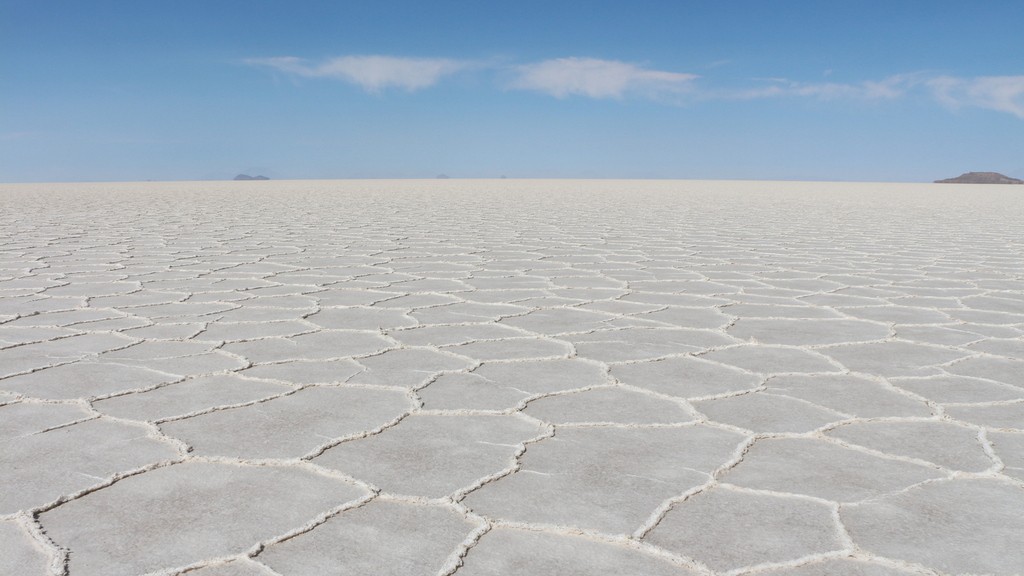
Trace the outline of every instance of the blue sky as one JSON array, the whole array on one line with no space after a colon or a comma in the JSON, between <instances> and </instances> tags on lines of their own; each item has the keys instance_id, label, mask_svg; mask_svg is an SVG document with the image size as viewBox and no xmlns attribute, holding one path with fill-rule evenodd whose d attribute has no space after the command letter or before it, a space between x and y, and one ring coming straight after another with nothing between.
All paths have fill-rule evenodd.
<instances>
[{"instance_id":1,"label":"blue sky","mask_svg":"<svg viewBox=\"0 0 1024 576\"><path fill-rule=\"evenodd\" d=\"M500 177L695 178L928 181L972 170L992 170L1024 178L1024 1L698 1L648 2L470 1L279 2L261 1L96 1L0 0L0 181L163 180L229 178L243 171L279 178Z\"/></svg>"}]
</instances>

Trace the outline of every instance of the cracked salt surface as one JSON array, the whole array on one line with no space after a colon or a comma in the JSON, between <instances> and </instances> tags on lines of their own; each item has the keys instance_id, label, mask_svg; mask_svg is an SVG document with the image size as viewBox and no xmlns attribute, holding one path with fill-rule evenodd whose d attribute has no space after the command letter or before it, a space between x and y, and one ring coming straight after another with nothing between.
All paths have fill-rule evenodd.
<instances>
[{"instance_id":1,"label":"cracked salt surface","mask_svg":"<svg viewBox=\"0 0 1024 576\"><path fill-rule=\"evenodd\" d=\"M879 575L1024 574L1024 196L1003 187L746 182L512 181L305 182L254 187L231 183L0 185L0 576L156 574L162 575L437 574Z\"/></svg>"}]
</instances>

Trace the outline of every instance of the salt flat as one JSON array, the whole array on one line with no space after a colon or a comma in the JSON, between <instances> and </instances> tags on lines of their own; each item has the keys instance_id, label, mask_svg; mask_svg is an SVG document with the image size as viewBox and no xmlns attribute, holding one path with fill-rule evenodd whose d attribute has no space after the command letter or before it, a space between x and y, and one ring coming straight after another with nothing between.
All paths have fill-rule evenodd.
<instances>
[{"instance_id":1,"label":"salt flat","mask_svg":"<svg viewBox=\"0 0 1024 576\"><path fill-rule=\"evenodd\" d=\"M776 575L1023 574L1024 524L1024 187L764 182L443 180L0 185L0 574L194 574L198 576L343 574Z\"/></svg>"}]
</instances>

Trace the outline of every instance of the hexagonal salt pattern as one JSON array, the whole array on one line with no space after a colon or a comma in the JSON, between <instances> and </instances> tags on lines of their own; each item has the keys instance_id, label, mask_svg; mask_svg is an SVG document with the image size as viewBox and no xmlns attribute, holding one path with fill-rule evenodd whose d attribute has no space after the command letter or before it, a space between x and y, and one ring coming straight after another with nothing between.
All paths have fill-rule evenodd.
<instances>
[{"instance_id":1,"label":"hexagonal salt pattern","mask_svg":"<svg viewBox=\"0 0 1024 576\"><path fill-rule=\"evenodd\" d=\"M433 498L443 497L512 466L522 444L546 433L545 427L521 417L498 415L453 415L413 414L398 424L379 433L339 444L315 458L314 462L361 478L389 492Z\"/></svg>"},{"instance_id":2,"label":"hexagonal salt pattern","mask_svg":"<svg viewBox=\"0 0 1024 576\"><path fill-rule=\"evenodd\" d=\"M277 537L316 521L319 515L366 495L365 490L349 483L297 467L253 466L198 462L187 462L128 477L103 490L98 491L42 514L39 521L54 542L71 550L69 568L74 574L138 574L174 567L185 567L205 559L246 552L257 543Z\"/></svg>"},{"instance_id":3,"label":"hexagonal salt pattern","mask_svg":"<svg viewBox=\"0 0 1024 576\"><path fill-rule=\"evenodd\" d=\"M840 514L853 539L864 549L884 556L916 563L947 573L997 574L1002 575L1019 574L1024 562L1024 547L1019 546L1021 535L1024 531L1024 518L1020 513L1024 500L1024 489L1019 484L992 479L954 480L929 483L876 500L845 508Z\"/></svg>"},{"instance_id":4,"label":"hexagonal salt pattern","mask_svg":"<svg viewBox=\"0 0 1024 576\"><path fill-rule=\"evenodd\" d=\"M934 467L869 453L816 438L770 438L757 441L748 451L741 462L724 474L723 481L743 487L804 495L839 502L856 502L901 490L925 480L940 478L944 475Z\"/></svg>"},{"instance_id":5,"label":"hexagonal salt pattern","mask_svg":"<svg viewBox=\"0 0 1024 576\"><path fill-rule=\"evenodd\" d=\"M180 438L192 446L196 454L249 458L298 458L336 440L386 426L413 408L407 396L399 391L329 386L312 386L288 395L278 396L265 401L217 410L191 417L166 422L160 425L164 433Z\"/></svg>"},{"instance_id":6,"label":"hexagonal salt pattern","mask_svg":"<svg viewBox=\"0 0 1024 576\"><path fill-rule=\"evenodd\" d=\"M578 359L552 359L516 362L487 362L467 373L444 374L418 393L427 409L457 409L503 410L514 408L528 399L539 398L557 392L587 388L611 383L602 364Z\"/></svg>"},{"instance_id":7,"label":"hexagonal salt pattern","mask_svg":"<svg viewBox=\"0 0 1024 576\"><path fill-rule=\"evenodd\" d=\"M454 552L479 526L451 507L425 506L388 500L376 499L358 508L344 511L310 531L268 547L258 558L281 574L308 575L313 576L338 572L341 566L346 573L403 576L409 574L438 572L445 568Z\"/></svg>"},{"instance_id":8,"label":"hexagonal salt pattern","mask_svg":"<svg viewBox=\"0 0 1024 576\"><path fill-rule=\"evenodd\" d=\"M871 421L850 423L831 430L826 434L850 443L890 454L913 458L950 469L968 472L981 472L997 466L996 462L986 454L984 442L976 429L943 421Z\"/></svg>"},{"instance_id":9,"label":"hexagonal salt pattern","mask_svg":"<svg viewBox=\"0 0 1024 576\"><path fill-rule=\"evenodd\" d=\"M832 518L832 507L824 503L798 498L735 491L717 488L696 495L676 505L646 537L647 541L694 558L714 570L727 571L768 562L783 562L845 548L837 523Z\"/></svg>"},{"instance_id":10,"label":"hexagonal salt pattern","mask_svg":"<svg viewBox=\"0 0 1024 576\"><path fill-rule=\"evenodd\" d=\"M800 183L453 181L280 182L257 188L231 183L0 185L0 574L261 576L303 574L849 575L1020 574L1024 483L1024 196L1003 188Z\"/></svg>"},{"instance_id":11,"label":"hexagonal salt pattern","mask_svg":"<svg viewBox=\"0 0 1024 576\"><path fill-rule=\"evenodd\" d=\"M70 425L44 430L3 440L3 449L0 453L0 484L5 488L0 494L0 514L7 514L23 510L37 508L91 487L104 484L120 473L180 457L180 451L175 444L157 436L154 431L140 424L100 419L92 419Z\"/></svg>"},{"instance_id":12,"label":"hexagonal salt pattern","mask_svg":"<svg viewBox=\"0 0 1024 576\"><path fill-rule=\"evenodd\" d=\"M702 426L628 428L606 427L567 429L528 447L517 473L500 478L469 494L465 502L473 510L487 517L588 529L613 534L629 534L641 527L648 517L663 501L706 483L719 464L728 460L742 439L738 433Z\"/></svg>"}]
</instances>

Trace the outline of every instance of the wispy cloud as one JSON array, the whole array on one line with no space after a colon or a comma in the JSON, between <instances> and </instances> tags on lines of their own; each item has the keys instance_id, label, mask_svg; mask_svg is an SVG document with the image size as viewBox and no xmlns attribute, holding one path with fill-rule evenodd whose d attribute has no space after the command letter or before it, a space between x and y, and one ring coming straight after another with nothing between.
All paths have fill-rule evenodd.
<instances>
[{"instance_id":1,"label":"wispy cloud","mask_svg":"<svg viewBox=\"0 0 1024 576\"><path fill-rule=\"evenodd\" d=\"M599 99L610 98L621 98L628 93L634 93L652 96L668 92L684 92L697 75L649 69L621 61L571 57L547 60L515 67L516 77L509 86L513 88L543 92L561 98L576 95Z\"/></svg>"},{"instance_id":2,"label":"wispy cloud","mask_svg":"<svg viewBox=\"0 0 1024 576\"><path fill-rule=\"evenodd\" d=\"M775 78L767 86L729 91L708 91L701 95L709 99L751 99L781 97L809 97L827 100L836 99L891 100L923 92L949 108L956 109L967 107L980 108L1011 114L1024 120L1024 76L997 76L970 78L963 78L948 76L933 76L922 73L911 73L890 76L882 80L853 83L804 83Z\"/></svg>"},{"instance_id":3,"label":"wispy cloud","mask_svg":"<svg viewBox=\"0 0 1024 576\"><path fill-rule=\"evenodd\" d=\"M929 79L928 84L937 100L943 104L952 108L973 107L988 109L1011 114L1024 120L1024 76L994 76L965 79L946 76Z\"/></svg>"},{"instance_id":4,"label":"wispy cloud","mask_svg":"<svg viewBox=\"0 0 1024 576\"><path fill-rule=\"evenodd\" d=\"M37 131L13 131L11 132L4 132L0 133L0 141L20 141L40 138L44 133Z\"/></svg>"},{"instance_id":5,"label":"wispy cloud","mask_svg":"<svg viewBox=\"0 0 1024 576\"><path fill-rule=\"evenodd\" d=\"M370 92L376 92L388 88L397 88L413 91L429 87L435 84L442 78L472 66L470 62L443 58L409 58L373 55L365 56L345 56L333 58L316 64L310 64L304 59L292 57L255 58L244 60L248 64L258 66L266 66L288 74L305 77L340 79L357 85Z\"/></svg>"},{"instance_id":6,"label":"wispy cloud","mask_svg":"<svg viewBox=\"0 0 1024 576\"><path fill-rule=\"evenodd\" d=\"M951 109L978 108L1010 114L1024 120L1024 76L993 76L969 78L937 75L920 72L892 75L881 79L852 82L831 81L832 71L826 71L830 81L804 82L781 78L751 79L749 87L717 88L710 82L697 83L695 74L654 69L624 61L577 57L559 58L507 67L494 62L440 58L418 58L375 55L347 55L316 62L296 57L253 58L245 60L245 64L269 68L297 77L340 79L373 93L392 88L415 91L433 86L446 77L470 69L511 71L513 79L505 84L508 88L540 92L559 98L578 96L596 99L620 99L633 96L676 103L717 100L751 100L773 98L811 98L821 100L887 101L906 97L931 98ZM20 134L0 134L0 139L9 140L24 137ZM711 63L712 68L729 62Z\"/></svg>"},{"instance_id":7,"label":"wispy cloud","mask_svg":"<svg viewBox=\"0 0 1024 576\"><path fill-rule=\"evenodd\" d=\"M815 83L806 83L777 78L768 79L771 85L761 87L736 90L729 92L717 92L711 93L721 98L734 99L751 99L792 96L825 99L853 99L872 100L895 99L903 96L916 85L922 83L923 79L917 74L894 75L878 81L866 81L855 83L821 82Z\"/></svg>"}]
</instances>

